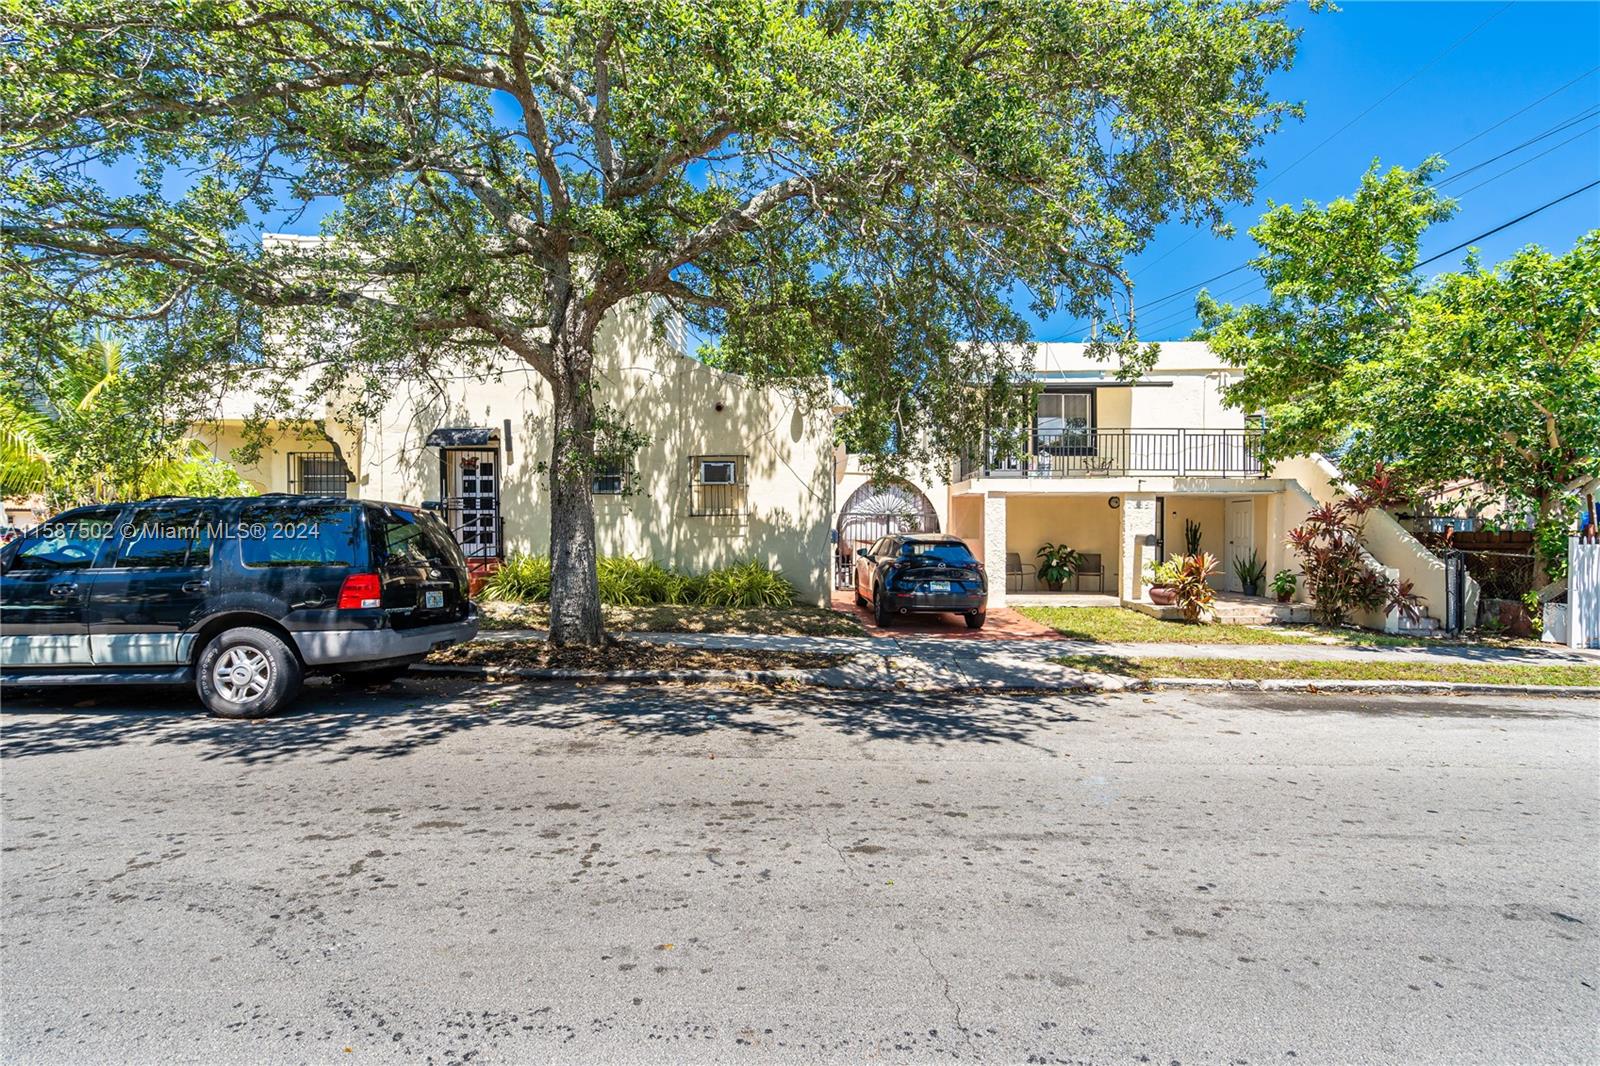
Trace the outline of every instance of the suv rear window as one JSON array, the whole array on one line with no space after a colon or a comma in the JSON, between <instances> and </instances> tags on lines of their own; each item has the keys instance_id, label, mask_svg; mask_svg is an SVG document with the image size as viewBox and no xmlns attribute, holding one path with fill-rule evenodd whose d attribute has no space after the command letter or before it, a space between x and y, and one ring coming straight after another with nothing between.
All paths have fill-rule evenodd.
<instances>
[{"instance_id":1,"label":"suv rear window","mask_svg":"<svg viewBox=\"0 0 1600 1066\"><path fill-rule=\"evenodd\" d=\"M927 543L910 542L902 544L899 553L899 558L912 558L942 562L948 565L971 565L976 561L970 551L964 544L952 543Z\"/></svg>"},{"instance_id":2,"label":"suv rear window","mask_svg":"<svg viewBox=\"0 0 1600 1066\"><path fill-rule=\"evenodd\" d=\"M368 528L383 560L416 563L438 567L462 567L464 561L447 528L435 517L427 513L400 508L368 506Z\"/></svg>"},{"instance_id":3,"label":"suv rear window","mask_svg":"<svg viewBox=\"0 0 1600 1066\"><path fill-rule=\"evenodd\" d=\"M248 503L241 508L237 525L243 564L252 567L329 566L355 567L361 540L356 507L337 501L283 500L279 501Z\"/></svg>"}]
</instances>

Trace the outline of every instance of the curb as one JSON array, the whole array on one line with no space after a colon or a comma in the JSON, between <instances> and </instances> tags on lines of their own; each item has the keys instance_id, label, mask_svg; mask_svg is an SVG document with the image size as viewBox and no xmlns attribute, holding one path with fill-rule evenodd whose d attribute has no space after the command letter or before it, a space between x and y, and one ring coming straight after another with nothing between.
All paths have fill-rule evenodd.
<instances>
[{"instance_id":1,"label":"curb","mask_svg":"<svg viewBox=\"0 0 1600 1066\"><path fill-rule=\"evenodd\" d=\"M880 685L843 681L828 683L817 678L813 672L797 669L753 670L622 670L608 671L561 668L488 667L468 664L424 664L413 665L411 672L445 676L468 677L489 680L506 678L518 680L558 680L600 682L677 682L700 683L735 682L769 684L796 683L829 688L869 691L884 690Z\"/></svg>"},{"instance_id":2,"label":"curb","mask_svg":"<svg viewBox=\"0 0 1600 1066\"><path fill-rule=\"evenodd\" d=\"M1265 680L1159 677L1145 682L1145 687L1153 689L1233 690L1271 692L1327 692L1409 694L1518 695L1578 697L1600 697L1600 686L1573 686L1527 685L1407 680L1390 681L1346 679L1309 680L1299 679L1269 679Z\"/></svg>"}]
</instances>

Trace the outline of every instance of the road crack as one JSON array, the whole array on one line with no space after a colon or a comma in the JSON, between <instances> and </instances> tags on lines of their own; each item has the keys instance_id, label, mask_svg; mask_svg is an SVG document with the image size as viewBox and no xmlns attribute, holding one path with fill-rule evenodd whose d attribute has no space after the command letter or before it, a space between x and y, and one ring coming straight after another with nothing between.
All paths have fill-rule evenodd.
<instances>
[{"instance_id":1,"label":"road crack","mask_svg":"<svg viewBox=\"0 0 1600 1066\"><path fill-rule=\"evenodd\" d=\"M912 937L911 942L922 957L930 970L939 981L941 985L943 997L952 1009L956 1028L967 1047L975 1056L978 1052L970 1031L963 1021L961 1003L952 995L950 981L934 962L929 953L916 938Z\"/></svg>"}]
</instances>

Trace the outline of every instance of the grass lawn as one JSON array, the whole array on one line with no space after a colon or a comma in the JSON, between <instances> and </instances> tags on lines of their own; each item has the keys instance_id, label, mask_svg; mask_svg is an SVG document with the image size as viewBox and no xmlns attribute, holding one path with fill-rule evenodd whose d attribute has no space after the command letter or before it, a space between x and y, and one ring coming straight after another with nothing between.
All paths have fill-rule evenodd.
<instances>
[{"instance_id":1,"label":"grass lawn","mask_svg":"<svg viewBox=\"0 0 1600 1066\"><path fill-rule=\"evenodd\" d=\"M1536 642L1508 639L1455 640L1392 635L1353 628L1336 629L1305 626L1257 626L1221 623L1202 625L1158 619L1133 610L1116 607L1018 607L1017 613L1052 628L1066 638L1114 643L1230 644L1312 644L1391 647L1437 646L1444 643L1490 646L1538 646Z\"/></svg>"},{"instance_id":2,"label":"grass lawn","mask_svg":"<svg viewBox=\"0 0 1600 1066\"><path fill-rule=\"evenodd\" d=\"M608 630L621 632L735 633L818 636L866 636L865 630L852 617L826 608L812 607L732 609L671 606L630 607L604 607L605 623ZM482 628L488 630L522 629L547 629L548 609L541 604L479 603L483 615Z\"/></svg>"},{"instance_id":3,"label":"grass lawn","mask_svg":"<svg viewBox=\"0 0 1600 1066\"><path fill-rule=\"evenodd\" d=\"M1134 658L1093 654L1057 657L1051 661L1070 668L1142 678L1175 677L1256 680L1277 679L1399 681L1448 681L1465 683L1522 684L1565 686L1600 686L1600 666L1557 664L1552 665L1407 662L1336 662L1162 657Z\"/></svg>"}]
</instances>

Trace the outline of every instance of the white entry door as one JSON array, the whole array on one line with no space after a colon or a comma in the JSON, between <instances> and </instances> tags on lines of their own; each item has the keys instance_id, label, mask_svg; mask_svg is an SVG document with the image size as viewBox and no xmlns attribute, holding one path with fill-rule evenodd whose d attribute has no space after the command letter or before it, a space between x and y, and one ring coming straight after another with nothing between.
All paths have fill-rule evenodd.
<instances>
[{"instance_id":1,"label":"white entry door","mask_svg":"<svg viewBox=\"0 0 1600 1066\"><path fill-rule=\"evenodd\" d=\"M1234 572L1235 559L1248 557L1253 550L1254 514L1254 500L1248 499L1228 500L1226 507L1225 529L1226 557L1220 561L1225 575L1223 586L1227 591L1242 592L1244 588Z\"/></svg>"}]
</instances>

